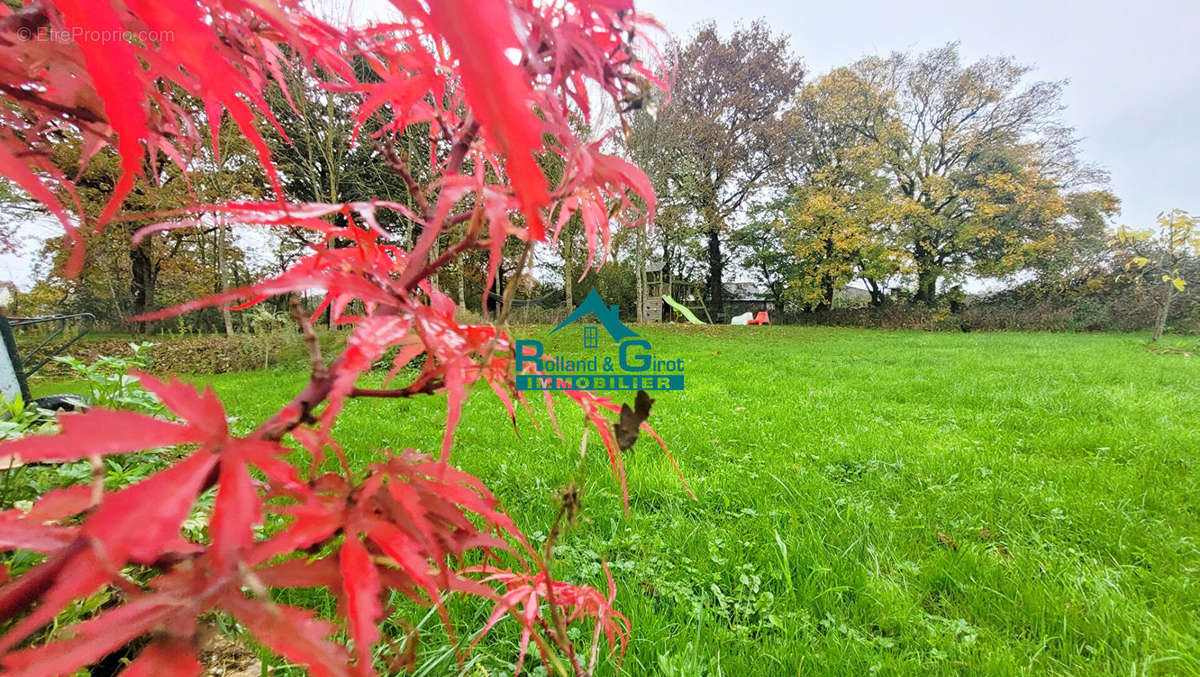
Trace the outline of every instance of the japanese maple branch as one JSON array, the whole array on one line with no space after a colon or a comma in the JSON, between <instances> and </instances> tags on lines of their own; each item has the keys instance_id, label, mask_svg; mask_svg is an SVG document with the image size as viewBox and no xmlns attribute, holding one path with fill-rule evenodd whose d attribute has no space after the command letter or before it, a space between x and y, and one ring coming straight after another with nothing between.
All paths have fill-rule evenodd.
<instances>
[{"instance_id":1,"label":"japanese maple branch","mask_svg":"<svg viewBox=\"0 0 1200 677\"><path fill-rule=\"evenodd\" d=\"M431 214L425 188L419 185L412 175L408 159L399 155L391 141L385 141L375 146L384 157L388 166L399 174L404 182L410 194L416 202L417 206L425 219L429 218Z\"/></svg>"},{"instance_id":2,"label":"japanese maple branch","mask_svg":"<svg viewBox=\"0 0 1200 677\"><path fill-rule=\"evenodd\" d=\"M423 372L417 379L404 388L392 389L373 389L355 388L350 391L349 397L404 398L410 397L420 394L433 394L444 385L444 379L431 372Z\"/></svg>"},{"instance_id":3,"label":"japanese maple branch","mask_svg":"<svg viewBox=\"0 0 1200 677\"><path fill-rule=\"evenodd\" d=\"M435 223L436 215L442 205L442 201L452 199L443 190L439 195L436 203L428 205L422 219L426 227L410 254L410 261L423 261L427 259L437 236L446 226L445 222ZM444 175L457 174L465 160L467 151L479 135L479 123L468 117L453 145L448 159L442 170ZM408 267L399 279L400 286L406 289L412 289L422 279L421 272L427 270L428 266L419 269Z\"/></svg>"},{"instance_id":4,"label":"japanese maple branch","mask_svg":"<svg viewBox=\"0 0 1200 677\"><path fill-rule=\"evenodd\" d=\"M297 322L301 329L303 338L310 356L311 372L314 378L323 378L328 376L328 372L322 356L318 337L308 317L301 309L299 298L293 294L289 303L291 317Z\"/></svg>"},{"instance_id":5,"label":"japanese maple branch","mask_svg":"<svg viewBox=\"0 0 1200 677\"><path fill-rule=\"evenodd\" d=\"M324 369L315 369L309 383L282 409L252 432L252 438L273 441L278 441L296 427L315 420L311 412L329 397L333 382L329 374L338 372L347 359L344 352ZM457 173L465 160L467 151L478 136L480 130L478 122L468 117L453 145L450 155L443 169L444 174ZM407 267L398 281L400 288L410 292L427 275L427 271L444 265L466 249L477 245L477 238L469 236L470 244L453 247L432 263L421 268ZM422 236L410 254L410 261L420 261L425 259L436 235L446 224L432 224L439 205L426 202L427 211L422 218L430 227ZM369 394L363 396L402 396ZM438 199L448 199L443 192ZM474 223L471 232L478 232Z\"/></svg>"}]
</instances>

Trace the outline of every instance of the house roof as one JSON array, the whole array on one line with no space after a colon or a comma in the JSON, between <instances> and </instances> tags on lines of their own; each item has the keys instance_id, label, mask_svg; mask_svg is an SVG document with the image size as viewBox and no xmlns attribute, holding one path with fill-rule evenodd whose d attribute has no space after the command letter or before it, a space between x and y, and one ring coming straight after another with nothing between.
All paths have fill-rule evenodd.
<instances>
[{"instance_id":1,"label":"house roof","mask_svg":"<svg viewBox=\"0 0 1200 677\"><path fill-rule=\"evenodd\" d=\"M766 296L766 290L756 283L747 281L739 281L727 284L726 287L736 299L749 300L763 300Z\"/></svg>"}]
</instances>

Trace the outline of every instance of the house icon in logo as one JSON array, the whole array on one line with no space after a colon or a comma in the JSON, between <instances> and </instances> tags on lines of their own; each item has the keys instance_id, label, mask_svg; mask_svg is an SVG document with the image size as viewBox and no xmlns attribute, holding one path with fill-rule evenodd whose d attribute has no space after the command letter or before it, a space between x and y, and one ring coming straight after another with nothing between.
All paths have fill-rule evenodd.
<instances>
[{"instance_id":1,"label":"house icon in logo","mask_svg":"<svg viewBox=\"0 0 1200 677\"><path fill-rule=\"evenodd\" d=\"M552 334L567 325L589 314L593 314L614 341L619 342L627 338L638 336L618 319L618 305L606 306L593 287L587 295L581 304L561 323L549 333Z\"/></svg>"}]
</instances>

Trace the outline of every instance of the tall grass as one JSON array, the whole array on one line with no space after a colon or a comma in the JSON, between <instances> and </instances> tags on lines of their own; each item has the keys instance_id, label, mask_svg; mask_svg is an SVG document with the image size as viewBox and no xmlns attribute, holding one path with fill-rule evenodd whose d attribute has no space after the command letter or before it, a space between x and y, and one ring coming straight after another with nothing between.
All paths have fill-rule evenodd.
<instances>
[{"instance_id":1,"label":"tall grass","mask_svg":"<svg viewBox=\"0 0 1200 677\"><path fill-rule=\"evenodd\" d=\"M558 546L556 574L577 582L602 583L601 562L606 560L619 585L618 606L633 621L634 637L621 670L625 674L797 675L934 672L1163 674L1200 672L1200 361L1180 354L1154 354L1129 335L936 334L788 327L638 328L661 357L687 359L687 390L659 394L650 420L670 445L698 499L690 500L656 446L640 441L628 458L631 516L623 517L619 492L599 448L592 448L583 489L584 520ZM536 400L540 429L519 418L517 433L490 392L474 394L458 432L454 462L484 478L526 532L543 539L553 517L555 491L571 480L577 467L580 421L560 420L567 440L557 438ZM439 448L444 400L427 398L404 402L350 402L335 434L359 466L374 460L380 447ZM246 429L276 409L307 375L287 370L208 377ZM507 622L474 655L470 675L510 671L517 634ZM443 631L431 621L421 642L423 657L452 672ZM581 330L577 327L547 338L547 352L583 356ZM454 602L460 641L486 617L486 608ZM519 332L537 338L544 328Z\"/></svg>"}]
</instances>

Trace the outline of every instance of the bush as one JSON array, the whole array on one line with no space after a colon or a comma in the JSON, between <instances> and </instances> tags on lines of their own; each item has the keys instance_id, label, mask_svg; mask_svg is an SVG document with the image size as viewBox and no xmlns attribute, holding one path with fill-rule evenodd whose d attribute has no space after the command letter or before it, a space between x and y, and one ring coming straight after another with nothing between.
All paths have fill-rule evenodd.
<instances>
[{"instance_id":1,"label":"bush","mask_svg":"<svg viewBox=\"0 0 1200 677\"><path fill-rule=\"evenodd\" d=\"M261 334L212 335L156 336L145 350L148 363L142 368L149 373L160 374L172 373L198 375L220 374L280 366L301 367L307 365L308 355L303 336L294 329ZM69 348L69 356L83 363L94 363L106 357L118 357L129 353L130 340L123 338L85 338ZM49 362L38 372L38 378L63 378L74 375L71 366L58 362ZM328 351L345 343L345 334L337 331L317 331L321 346ZM18 347L24 350L31 346L29 340L18 340Z\"/></svg>"},{"instance_id":2,"label":"bush","mask_svg":"<svg viewBox=\"0 0 1200 677\"><path fill-rule=\"evenodd\" d=\"M959 313L951 312L948 304L931 307L895 302L876 307L838 308L818 313L772 313L772 320L781 323L938 331L1021 331L1083 332L1100 331L1135 332L1154 326L1156 307L1146 287L1119 281L1115 272L1107 271L1079 281L1063 289L1030 284L965 301ZM1200 297L1183 295L1173 307L1169 320L1170 328L1179 333L1200 333Z\"/></svg>"},{"instance_id":3,"label":"bush","mask_svg":"<svg viewBox=\"0 0 1200 677\"><path fill-rule=\"evenodd\" d=\"M981 330L1100 331L1132 332L1151 328L1155 320L1156 307L1144 286L1118 282L1114 272L1109 279L1088 279L1065 289L1047 289L1033 284L1001 292L971 302L963 311L963 324ZM1200 303L1185 296L1173 309L1168 322L1176 332L1189 333L1200 331Z\"/></svg>"},{"instance_id":4,"label":"bush","mask_svg":"<svg viewBox=\"0 0 1200 677\"><path fill-rule=\"evenodd\" d=\"M806 325L840 326L866 328L905 329L927 331L955 331L960 329L962 321L960 317L951 313L948 307L931 307L896 304L887 304L877 307L837 308L826 311L807 313L781 314L781 323L792 323Z\"/></svg>"},{"instance_id":5,"label":"bush","mask_svg":"<svg viewBox=\"0 0 1200 677\"><path fill-rule=\"evenodd\" d=\"M168 450L166 468L120 469L136 483L111 487L85 473L30 503L0 513L0 549L9 552L0 590L0 663L8 675L69 674L92 664L102 673L128 665L128 674L195 674L206 624L237 622L267 648L316 675L394 673L413 666L414 656L380 632L383 620L415 627L391 606L393 593L434 608L453 631L447 599L465 594L494 604L475 641L506 616L518 623L517 672L531 644L547 670L594 675L605 645L612 655L628 642L629 622L613 608L616 592L610 576L604 590L551 579L554 544L580 508L575 484L567 490L543 551L537 551L482 482L449 464L454 435L469 389L485 382L516 421L512 340L495 326L462 325L453 301L429 283L464 253L481 252L495 270L509 236L520 247L547 240L546 226L579 215L593 242L610 240L610 221L639 226L653 220L654 196L641 170L575 134L588 126L588 111L622 109L652 88L657 65L641 63L643 19L617 1L576 4L449 0L399 3L405 15L384 25L344 31L312 16L298 3L157 2L30 3L5 15L3 30L24 29L170 35L172 40L82 41L66 46L21 39L2 39L4 90L25 93L0 109L0 172L46 206L64 227L71 254L63 272L70 278L83 271L85 234L106 226L147 172L169 159L186 173L203 149L197 129L225 116L257 152L276 199L192 206L179 227L196 226L208 218L307 231L307 252L279 276L139 318L148 322L190 311L320 290L332 321L349 329L343 350L329 360L298 301L292 307L312 376L288 404L245 435L234 434L215 392L138 371L131 375L165 407L162 415L99 407L60 417L58 434L30 436L0 445L0 454L64 468L118 461L128 454ZM319 85L361 97L348 119L383 119L369 140L384 149L382 164L404 179L411 201L402 203L288 204L254 115L268 113L264 88L287 68L307 69L298 79L315 87L301 96L329 96ZM447 413L439 459L399 448L368 468L351 469L334 435L338 415L352 398L405 398L445 392ZM50 157L64 135L79 137L119 160L122 173L99 217L78 224L56 197L73 189ZM258 355L214 352L226 339L168 342L152 357L155 368L223 370ZM622 456L612 431L621 406L587 392L566 392L603 445L628 507ZM339 602L327 615L281 602L274 589L325 587ZM379 211L422 225L416 244L405 250L376 224ZM390 352L405 384L359 389L359 378ZM154 224L180 215L141 212L128 218ZM562 157L552 184L538 160ZM204 120L193 119L194 101L203 101Z\"/></svg>"}]
</instances>

